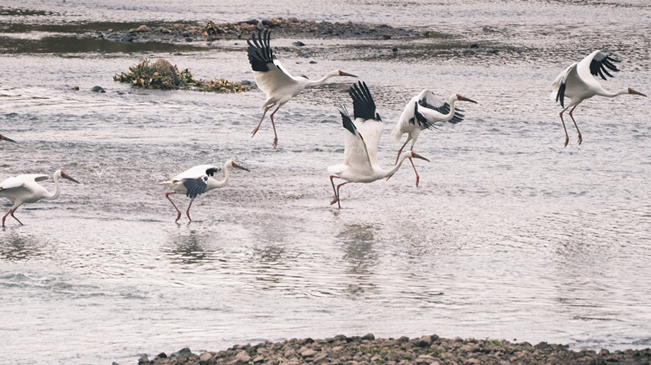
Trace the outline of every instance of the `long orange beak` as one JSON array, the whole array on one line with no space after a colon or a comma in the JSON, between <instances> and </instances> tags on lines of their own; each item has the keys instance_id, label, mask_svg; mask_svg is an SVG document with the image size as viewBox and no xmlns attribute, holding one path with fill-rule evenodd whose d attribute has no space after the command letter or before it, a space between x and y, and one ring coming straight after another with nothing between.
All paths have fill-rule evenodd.
<instances>
[{"instance_id":1,"label":"long orange beak","mask_svg":"<svg viewBox=\"0 0 651 365\"><path fill-rule=\"evenodd\" d=\"M65 173L63 172L61 172L61 177L72 181L79 184L79 181L76 180Z\"/></svg>"},{"instance_id":2,"label":"long orange beak","mask_svg":"<svg viewBox=\"0 0 651 365\"><path fill-rule=\"evenodd\" d=\"M9 138L2 135L0 135L0 140L5 140L10 142L17 143L17 142Z\"/></svg>"},{"instance_id":3,"label":"long orange beak","mask_svg":"<svg viewBox=\"0 0 651 365\"><path fill-rule=\"evenodd\" d=\"M416 158L424 160L428 162L431 162L428 159L412 151L411 150L412 158Z\"/></svg>"},{"instance_id":4,"label":"long orange beak","mask_svg":"<svg viewBox=\"0 0 651 365\"><path fill-rule=\"evenodd\" d=\"M234 162L232 162L232 166L235 168L241 169L246 171L249 172L250 172L250 170Z\"/></svg>"},{"instance_id":5,"label":"long orange beak","mask_svg":"<svg viewBox=\"0 0 651 365\"><path fill-rule=\"evenodd\" d=\"M340 76L356 77L357 78L358 76L344 72L340 70L339 71L339 76Z\"/></svg>"},{"instance_id":6,"label":"long orange beak","mask_svg":"<svg viewBox=\"0 0 651 365\"><path fill-rule=\"evenodd\" d=\"M638 95L646 97L648 96L642 93L632 89L633 88L630 88L628 89L630 94Z\"/></svg>"},{"instance_id":7,"label":"long orange beak","mask_svg":"<svg viewBox=\"0 0 651 365\"><path fill-rule=\"evenodd\" d=\"M461 101L466 101L474 103L478 103L477 102L468 98L462 96L458 94L457 95L457 99Z\"/></svg>"}]
</instances>

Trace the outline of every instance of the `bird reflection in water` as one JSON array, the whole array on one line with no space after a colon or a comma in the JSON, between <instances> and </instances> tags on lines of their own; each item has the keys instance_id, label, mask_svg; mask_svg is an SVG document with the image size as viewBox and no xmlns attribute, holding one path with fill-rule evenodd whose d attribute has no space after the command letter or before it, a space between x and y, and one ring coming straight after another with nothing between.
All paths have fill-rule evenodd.
<instances>
[{"instance_id":1,"label":"bird reflection in water","mask_svg":"<svg viewBox=\"0 0 651 365\"><path fill-rule=\"evenodd\" d=\"M170 238L170 245L169 249L165 250L172 262L177 264L192 265L197 265L216 260L215 252L208 243L209 237L205 235L193 231L188 235L179 235Z\"/></svg>"},{"instance_id":2,"label":"bird reflection in water","mask_svg":"<svg viewBox=\"0 0 651 365\"><path fill-rule=\"evenodd\" d=\"M347 224L337 237L342 243L343 255L343 259L349 263L345 273L355 282L348 284L347 291L352 294L360 294L369 291L374 291L377 285L370 281L373 273L371 269L377 265L379 255L373 248L376 241L373 235L377 228L369 225Z\"/></svg>"},{"instance_id":3,"label":"bird reflection in water","mask_svg":"<svg viewBox=\"0 0 651 365\"><path fill-rule=\"evenodd\" d=\"M24 261L35 257L42 256L43 252L39 248L40 244L34 239L30 237L27 237L16 234L9 234L11 235L4 236L0 238L0 256L2 261Z\"/></svg>"}]
</instances>

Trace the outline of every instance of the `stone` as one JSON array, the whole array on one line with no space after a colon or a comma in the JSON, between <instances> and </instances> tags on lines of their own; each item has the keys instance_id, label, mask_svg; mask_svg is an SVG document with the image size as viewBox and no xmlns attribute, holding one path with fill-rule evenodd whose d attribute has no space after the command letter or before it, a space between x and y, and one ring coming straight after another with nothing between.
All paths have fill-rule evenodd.
<instances>
[{"instance_id":1,"label":"stone","mask_svg":"<svg viewBox=\"0 0 651 365\"><path fill-rule=\"evenodd\" d=\"M146 354L142 354L139 359L138 362L139 365L146 364L149 362L148 356Z\"/></svg>"},{"instance_id":2,"label":"stone","mask_svg":"<svg viewBox=\"0 0 651 365\"><path fill-rule=\"evenodd\" d=\"M214 365L216 361L216 359L214 355L210 353L207 352L202 354L199 357L199 361L200 365Z\"/></svg>"},{"instance_id":3,"label":"stone","mask_svg":"<svg viewBox=\"0 0 651 365\"><path fill-rule=\"evenodd\" d=\"M78 91L80 89L79 86L74 86L70 87L70 90Z\"/></svg>"},{"instance_id":4,"label":"stone","mask_svg":"<svg viewBox=\"0 0 651 365\"><path fill-rule=\"evenodd\" d=\"M95 86L90 90L93 92L105 93L106 91L100 86Z\"/></svg>"},{"instance_id":5,"label":"stone","mask_svg":"<svg viewBox=\"0 0 651 365\"><path fill-rule=\"evenodd\" d=\"M235 357L235 358L243 361L243 362L247 362L251 360L251 358L246 351L240 351Z\"/></svg>"},{"instance_id":6,"label":"stone","mask_svg":"<svg viewBox=\"0 0 651 365\"><path fill-rule=\"evenodd\" d=\"M300 41L297 41L292 43L294 46L300 47L305 46L305 43L304 43Z\"/></svg>"},{"instance_id":7,"label":"stone","mask_svg":"<svg viewBox=\"0 0 651 365\"><path fill-rule=\"evenodd\" d=\"M149 32L151 29L146 25L142 25L135 30L142 33L143 32Z\"/></svg>"},{"instance_id":8,"label":"stone","mask_svg":"<svg viewBox=\"0 0 651 365\"><path fill-rule=\"evenodd\" d=\"M308 349L301 352L301 356L304 358L311 357L315 356L317 353L318 352L312 349Z\"/></svg>"},{"instance_id":9,"label":"stone","mask_svg":"<svg viewBox=\"0 0 651 365\"><path fill-rule=\"evenodd\" d=\"M255 363L259 363L264 362L264 356L259 355L252 359L254 360L251 360Z\"/></svg>"},{"instance_id":10,"label":"stone","mask_svg":"<svg viewBox=\"0 0 651 365\"><path fill-rule=\"evenodd\" d=\"M421 355L416 359L416 363L419 364L432 364L432 363L437 360L433 357L429 355Z\"/></svg>"}]
</instances>

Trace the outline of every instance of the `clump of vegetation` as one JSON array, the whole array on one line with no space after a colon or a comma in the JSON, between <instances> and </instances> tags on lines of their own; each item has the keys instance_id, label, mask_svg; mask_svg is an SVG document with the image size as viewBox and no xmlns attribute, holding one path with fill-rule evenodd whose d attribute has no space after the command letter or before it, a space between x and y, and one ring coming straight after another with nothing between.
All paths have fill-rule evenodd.
<instances>
[{"instance_id":1,"label":"clump of vegetation","mask_svg":"<svg viewBox=\"0 0 651 365\"><path fill-rule=\"evenodd\" d=\"M220 92L242 92L250 89L246 86L238 83L217 78L213 81L207 81L200 79L194 79L192 74L187 68L180 72L175 64L173 67L169 62L163 59L159 59L152 64L147 58L142 61L129 69L130 72L123 72L114 76L115 81L130 83L134 87L141 87L149 89L160 89L165 90L195 87L203 91Z\"/></svg>"}]
</instances>

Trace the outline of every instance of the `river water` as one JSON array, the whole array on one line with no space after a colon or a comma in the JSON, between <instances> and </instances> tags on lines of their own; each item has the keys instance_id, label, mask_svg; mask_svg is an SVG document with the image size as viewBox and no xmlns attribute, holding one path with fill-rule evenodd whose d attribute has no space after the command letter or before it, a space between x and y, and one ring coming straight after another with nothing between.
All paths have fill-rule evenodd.
<instances>
[{"instance_id":1,"label":"river water","mask_svg":"<svg viewBox=\"0 0 651 365\"><path fill-rule=\"evenodd\" d=\"M9 218L0 235L0 359L15 364L135 363L140 353L174 352L186 346L197 352L268 340L372 333L379 337L419 336L425 334L567 344L577 349L647 348L651 343L651 188L651 128L648 98L628 96L587 100L574 113L584 138L578 147L574 127L569 123L570 144L563 149L564 133L558 119L559 106L548 100L552 80L566 66L599 48L622 60L615 78L601 82L610 91L626 87L651 93L649 42L651 7L646 1L322 1L308 6L298 1L189 1L170 1L22 1L0 2L5 47L0 56L0 132L20 142L0 144L0 178L62 169L82 183L62 182L60 199L21 206L17 213L25 227ZM352 102L341 89L353 79L335 78L325 87L304 91L276 114L280 148L274 150L268 120L254 138L249 137L259 118L264 95L259 90L235 95L182 91L133 90L111 78L144 58L163 57L201 78L252 79L242 40L215 42L211 47L161 46L141 51L84 50L38 51L40 46L61 35L70 24L169 21L235 21L275 16L334 21L363 21L439 32L450 36L436 44L431 39L395 40L306 39L303 50L290 45L297 39L271 39L287 69L316 79L333 68L355 74L368 83L386 127L378 155L382 166L392 165L399 147L387 138L406 101L427 86L443 97L457 92L480 103L463 105L465 121L422 133L415 149L432 162L417 161L420 187L407 164L389 182L342 186L342 211L328 205L333 196L326 168L342 161L344 132L335 106ZM232 158L252 171L234 170L229 186L198 197L193 207L193 223L174 224L175 213L159 183L192 166L209 163L220 165ZM177 195L175 199L183 210L189 200ZM95 84L106 88L106 94L89 91ZM11 204L2 199L3 216Z\"/></svg>"}]
</instances>

